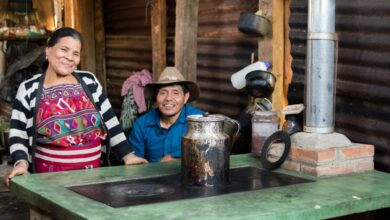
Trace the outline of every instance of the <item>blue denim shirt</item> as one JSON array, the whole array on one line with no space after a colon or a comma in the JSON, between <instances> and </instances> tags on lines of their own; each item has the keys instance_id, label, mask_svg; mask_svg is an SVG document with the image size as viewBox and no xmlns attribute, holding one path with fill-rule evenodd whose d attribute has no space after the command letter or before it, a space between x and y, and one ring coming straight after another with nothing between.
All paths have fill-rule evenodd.
<instances>
[{"instance_id":1,"label":"blue denim shirt","mask_svg":"<svg viewBox=\"0 0 390 220\"><path fill-rule=\"evenodd\" d=\"M157 108L153 109L138 119L135 123L129 138L130 143L137 156L145 158L150 162L158 162L163 157L168 154L177 158L181 157L181 137L187 133L187 121L186 117L189 115L199 114L203 114L203 111L186 103L182 109L179 117L175 123L168 129L162 128L160 124L160 115Z\"/></svg>"}]
</instances>

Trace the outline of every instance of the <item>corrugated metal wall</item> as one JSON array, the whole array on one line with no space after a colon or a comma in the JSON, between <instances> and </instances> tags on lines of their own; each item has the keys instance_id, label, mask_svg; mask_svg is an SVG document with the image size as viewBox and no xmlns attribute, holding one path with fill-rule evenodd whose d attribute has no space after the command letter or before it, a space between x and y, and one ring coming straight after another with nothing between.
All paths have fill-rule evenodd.
<instances>
[{"instance_id":1,"label":"corrugated metal wall","mask_svg":"<svg viewBox=\"0 0 390 220\"><path fill-rule=\"evenodd\" d=\"M339 47L336 111L336 131L345 134L352 142L375 144L375 168L389 172L390 166L390 68L390 1L386 0L367 1L361 0L350 1L346 0L337 0L336 11L336 31L339 36ZM292 43L293 69L293 81L289 90L289 103L303 103L304 96L303 92L305 75L306 38L307 24L307 0L291 0L290 35Z\"/></svg>"},{"instance_id":2,"label":"corrugated metal wall","mask_svg":"<svg viewBox=\"0 0 390 220\"><path fill-rule=\"evenodd\" d=\"M201 89L201 94L195 105L211 113L221 113L235 118L247 106L247 95L242 91L235 90L230 83L230 75L251 63L251 53L255 53L254 57L257 57L258 38L246 35L238 31L237 26L240 12L256 12L258 5L258 0L199 0L198 52L198 75L197 80ZM108 94L116 112L120 111L122 99L119 95L119 88L132 71L144 68L151 69L151 44L150 21L146 22L146 1L142 0L127 1L123 0L104 0L104 17L106 36L106 54ZM167 0L168 14L167 65L174 65L175 6L175 0Z\"/></svg>"},{"instance_id":3,"label":"corrugated metal wall","mask_svg":"<svg viewBox=\"0 0 390 220\"><path fill-rule=\"evenodd\" d=\"M103 3L105 31L106 37L106 61L107 83L107 92L110 100L116 112L119 115L123 98L120 95L120 90L124 81L130 76L133 71L138 71L145 68L151 70L152 66L151 29L150 31L150 10L146 10L146 0L133 0L129 1L121 0L105 0Z\"/></svg>"}]
</instances>

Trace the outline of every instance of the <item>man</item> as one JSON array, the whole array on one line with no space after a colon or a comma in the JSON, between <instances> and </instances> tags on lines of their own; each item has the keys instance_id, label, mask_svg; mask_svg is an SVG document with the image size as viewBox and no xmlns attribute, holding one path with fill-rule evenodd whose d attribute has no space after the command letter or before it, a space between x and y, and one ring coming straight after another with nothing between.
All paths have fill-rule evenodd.
<instances>
[{"instance_id":1,"label":"man","mask_svg":"<svg viewBox=\"0 0 390 220\"><path fill-rule=\"evenodd\" d=\"M186 81L181 73L174 67L166 67L159 77L158 82L147 84L144 91L145 98L155 101L156 107L141 117L137 120L130 135L130 143L135 152L136 156L144 158L149 162L164 162L176 160L181 157L181 138L187 131L187 115L201 114L204 112L186 103L195 100L199 94L199 88L196 83L190 81Z\"/></svg>"}]
</instances>

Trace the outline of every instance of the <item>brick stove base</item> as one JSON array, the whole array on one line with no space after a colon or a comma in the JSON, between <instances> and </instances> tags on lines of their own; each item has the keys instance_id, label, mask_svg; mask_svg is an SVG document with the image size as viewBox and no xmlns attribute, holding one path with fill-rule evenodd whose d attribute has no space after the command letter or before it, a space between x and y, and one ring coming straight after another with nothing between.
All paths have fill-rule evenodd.
<instances>
[{"instance_id":1,"label":"brick stove base","mask_svg":"<svg viewBox=\"0 0 390 220\"><path fill-rule=\"evenodd\" d=\"M351 145L342 147L329 147L325 149L309 149L296 146L292 146L288 157L282 166L283 168L300 172L308 175L317 177L326 176L331 176L350 173L362 172L374 169L374 145L352 143Z\"/></svg>"}]
</instances>

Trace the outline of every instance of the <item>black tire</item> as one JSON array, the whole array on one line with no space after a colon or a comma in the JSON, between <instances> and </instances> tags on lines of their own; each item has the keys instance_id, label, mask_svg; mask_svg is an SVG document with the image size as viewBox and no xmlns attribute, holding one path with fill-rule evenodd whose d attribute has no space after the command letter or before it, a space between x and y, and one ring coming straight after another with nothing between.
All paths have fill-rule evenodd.
<instances>
[{"instance_id":1,"label":"black tire","mask_svg":"<svg viewBox=\"0 0 390 220\"><path fill-rule=\"evenodd\" d=\"M291 141L290 137L286 132L282 131L277 131L267 138L262 148L260 160L263 167L264 168L268 170L274 170L280 167L287 157L291 147ZM271 146L271 145L276 142L283 142L285 146L284 145L284 150L281 157L276 161L273 162L268 160L267 154Z\"/></svg>"}]
</instances>

